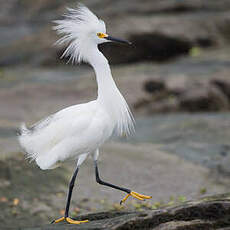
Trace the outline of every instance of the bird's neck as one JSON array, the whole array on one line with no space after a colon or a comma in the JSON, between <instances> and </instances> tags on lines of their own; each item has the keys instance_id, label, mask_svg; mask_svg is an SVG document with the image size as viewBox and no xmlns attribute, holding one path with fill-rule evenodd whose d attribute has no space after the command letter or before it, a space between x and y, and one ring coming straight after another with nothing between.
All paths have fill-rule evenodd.
<instances>
[{"instance_id":1,"label":"bird's neck","mask_svg":"<svg viewBox=\"0 0 230 230\"><path fill-rule=\"evenodd\" d=\"M133 126L133 118L128 106L125 100L118 89L112 77L111 70L108 61L103 54L99 51L97 46L92 52L88 60L90 64L91 64L95 71L98 87L98 96L97 100L101 103L113 119L118 127L118 134L128 133L132 132Z\"/></svg>"},{"instance_id":2,"label":"bird's neck","mask_svg":"<svg viewBox=\"0 0 230 230\"><path fill-rule=\"evenodd\" d=\"M118 96L120 93L112 77L111 70L108 62L104 55L97 49L95 49L90 58L90 63L94 69L96 76L97 83L98 87L98 100L103 103L110 99L111 97L111 95L116 96Z\"/></svg>"}]
</instances>

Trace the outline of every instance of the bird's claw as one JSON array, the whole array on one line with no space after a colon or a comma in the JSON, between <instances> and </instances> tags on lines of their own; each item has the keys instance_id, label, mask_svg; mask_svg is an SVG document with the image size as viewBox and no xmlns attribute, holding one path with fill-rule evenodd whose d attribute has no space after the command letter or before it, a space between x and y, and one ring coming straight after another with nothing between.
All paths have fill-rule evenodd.
<instances>
[{"instance_id":1,"label":"bird's claw","mask_svg":"<svg viewBox=\"0 0 230 230\"><path fill-rule=\"evenodd\" d=\"M51 222L52 223L58 223L64 221L65 221L71 224L77 224L86 223L89 221L87 220L79 221L71 219L72 218L66 217L62 217L58 219Z\"/></svg>"},{"instance_id":2,"label":"bird's claw","mask_svg":"<svg viewBox=\"0 0 230 230\"><path fill-rule=\"evenodd\" d=\"M150 199L153 197L149 196L143 195L133 191L132 191L124 197L120 202L120 204L124 203L128 198L130 196L131 196L139 200L143 200L142 201L146 199Z\"/></svg>"}]
</instances>

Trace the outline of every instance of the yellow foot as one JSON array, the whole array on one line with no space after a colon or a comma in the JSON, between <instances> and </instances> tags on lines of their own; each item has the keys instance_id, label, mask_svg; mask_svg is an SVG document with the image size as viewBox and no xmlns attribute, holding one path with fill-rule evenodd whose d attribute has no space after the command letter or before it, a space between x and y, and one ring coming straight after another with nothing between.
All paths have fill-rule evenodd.
<instances>
[{"instance_id":1,"label":"yellow foot","mask_svg":"<svg viewBox=\"0 0 230 230\"><path fill-rule=\"evenodd\" d=\"M70 219L72 218L67 217L66 220L68 223L72 224L76 224L87 223L88 221L89 220L78 221Z\"/></svg>"},{"instance_id":2,"label":"yellow foot","mask_svg":"<svg viewBox=\"0 0 230 230\"><path fill-rule=\"evenodd\" d=\"M120 204L124 203L128 198L130 196L131 196L139 200L143 200L142 201L146 199L150 199L153 197L149 196L143 195L133 191L132 191L124 197L121 201Z\"/></svg>"},{"instance_id":3,"label":"yellow foot","mask_svg":"<svg viewBox=\"0 0 230 230\"><path fill-rule=\"evenodd\" d=\"M56 220L52 221L52 223L58 223L64 221L65 221L71 224L79 224L88 222L88 220L80 221L74 220L68 217L62 217Z\"/></svg>"}]
</instances>

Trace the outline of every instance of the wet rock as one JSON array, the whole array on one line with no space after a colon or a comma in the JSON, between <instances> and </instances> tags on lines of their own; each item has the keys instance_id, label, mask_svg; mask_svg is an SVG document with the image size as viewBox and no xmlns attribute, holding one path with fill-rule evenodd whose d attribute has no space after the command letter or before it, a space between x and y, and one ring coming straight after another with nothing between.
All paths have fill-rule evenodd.
<instances>
[{"instance_id":1,"label":"wet rock","mask_svg":"<svg viewBox=\"0 0 230 230\"><path fill-rule=\"evenodd\" d=\"M141 99L134 104L134 108L136 109L140 109L144 107L146 107L146 112L149 114L157 112L173 112L178 110L178 102L176 98L173 94L170 93L166 86L165 80L154 78L146 80L143 84L143 87L144 91L148 93L148 97Z\"/></svg>"},{"instance_id":2,"label":"wet rock","mask_svg":"<svg viewBox=\"0 0 230 230\"><path fill-rule=\"evenodd\" d=\"M148 114L157 113L166 113L175 112L179 110L179 107L178 100L174 99L176 98L172 98L170 99L165 99L158 102L152 103L148 106L147 112Z\"/></svg>"},{"instance_id":3,"label":"wet rock","mask_svg":"<svg viewBox=\"0 0 230 230\"><path fill-rule=\"evenodd\" d=\"M212 111L227 110L229 105L228 106L228 101L224 94L217 88L213 87L209 85L203 86L198 84L196 88L192 88L187 91L179 97L179 105L181 110L190 111L190 112L203 111Z\"/></svg>"},{"instance_id":4,"label":"wet rock","mask_svg":"<svg viewBox=\"0 0 230 230\"><path fill-rule=\"evenodd\" d=\"M164 230L168 229L175 230L185 230L189 229L193 230L198 229L225 229L230 226L230 194L223 194L210 197L205 197L201 199L188 202L174 207L170 207L162 209L140 212L106 212L90 214L78 217L78 220L88 219L90 222L75 226L64 223L34 228L26 228L32 230L66 229L92 229L96 230L111 229L116 230L139 229Z\"/></svg>"},{"instance_id":5,"label":"wet rock","mask_svg":"<svg viewBox=\"0 0 230 230\"><path fill-rule=\"evenodd\" d=\"M217 164L217 172L222 174L226 176L230 176L230 166L229 168L230 162L230 146L228 145L224 145L222 148L222 149L220 153L222 157L219 160L216 164Z\"/></svg>"},{"instance_id":6,"label":"wet rock","mask_svg":"<svg viewBox=\"0 0 230 230\"><path fill-rule=\"evenodd\" d=\"M191 83L190 83L185 75L178 75L175 77L170 77L165 83L167 89L169 93L170 94L175 96L179 96L184 93L185 93L187 89Z\"/></svg>"},{"instance_id":7,"label":"wet rock","mask_svg":"<svg viewBox=\"0 0 230 230\"><path fill-rule=\"evenodd\" d=\"M220 89L228 98L230 101L230 83L229 76L225 77L227 78L216 78L211 81L211 83Z\"/></svg>"},{"instance_id":8,"label":"wet rock","mask_svg":"<svg viewBox=\"0 0 230 230\"><path fill-rule=\"evenodd\" d=\"M154 93L162 91L164 91L166 88L164 81L160 79L150 79L146 81L145 80L143 87L146 92L150 93Z\"/></svg>"},{"instance_id":9,"label":"wet rock","mask_svg":"<svg viewBox=\"0 0 230 230\"><path fill-rule=\"evenodd\" d=\"M230 91L229 84L228 80L214 79L210 81L208 80L193 80L189 79L182 75L181 76L170 78L166 80L156 79L149 79L144 82L143 85L144 90L149 93L152 92L146 98L140 99L137 103L133 104L136 109L142 109L146 107L144 110L148 113L163 112L187 111L191 112L208 111L225 111L229 109L229 104L230 104L228 96L230 96Z\"/></svg>"},{"instance_id":10,"label":"wet rock","mask_svg":"<svg viewBox=\"0 0 230 230\"><path fill-rule=\"evenodd\" d=\"M144 98L140 99L136 102L134 103L133 107L138 110L139 109L141 109L144 110L142 109L148 107L151 102L152 102L151 99L147 98Z\"/></svg>"}]
</instances>

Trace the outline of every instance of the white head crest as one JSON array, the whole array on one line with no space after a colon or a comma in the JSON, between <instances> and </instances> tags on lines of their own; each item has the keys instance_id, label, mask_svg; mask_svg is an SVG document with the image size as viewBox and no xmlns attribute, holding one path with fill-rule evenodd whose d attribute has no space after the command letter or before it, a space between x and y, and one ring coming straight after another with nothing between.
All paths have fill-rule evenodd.
<instances>
[{"instance_id":1,"label":"white head crest","mask_svg":"<svg viewBox=\"0 0 230 230\"><path fill-rule=\"evenodd\" d=\"M85 55L90 45L95 45L108 41L102 38L100 38L98 34L105 34L106 32L105 22L97 18L97 16L92 13L88 8L79 3L77 9L73 9L67 8L68 13L64 15L64 20L58 20L54 21L57 25L53 27L57 32L59 34L64 36L58 40L55 44L68 44L68 46L61 57L69 57L69 60L73 62L81 62L82 60L87 61Z\"/></svg>"}]
</instances>

